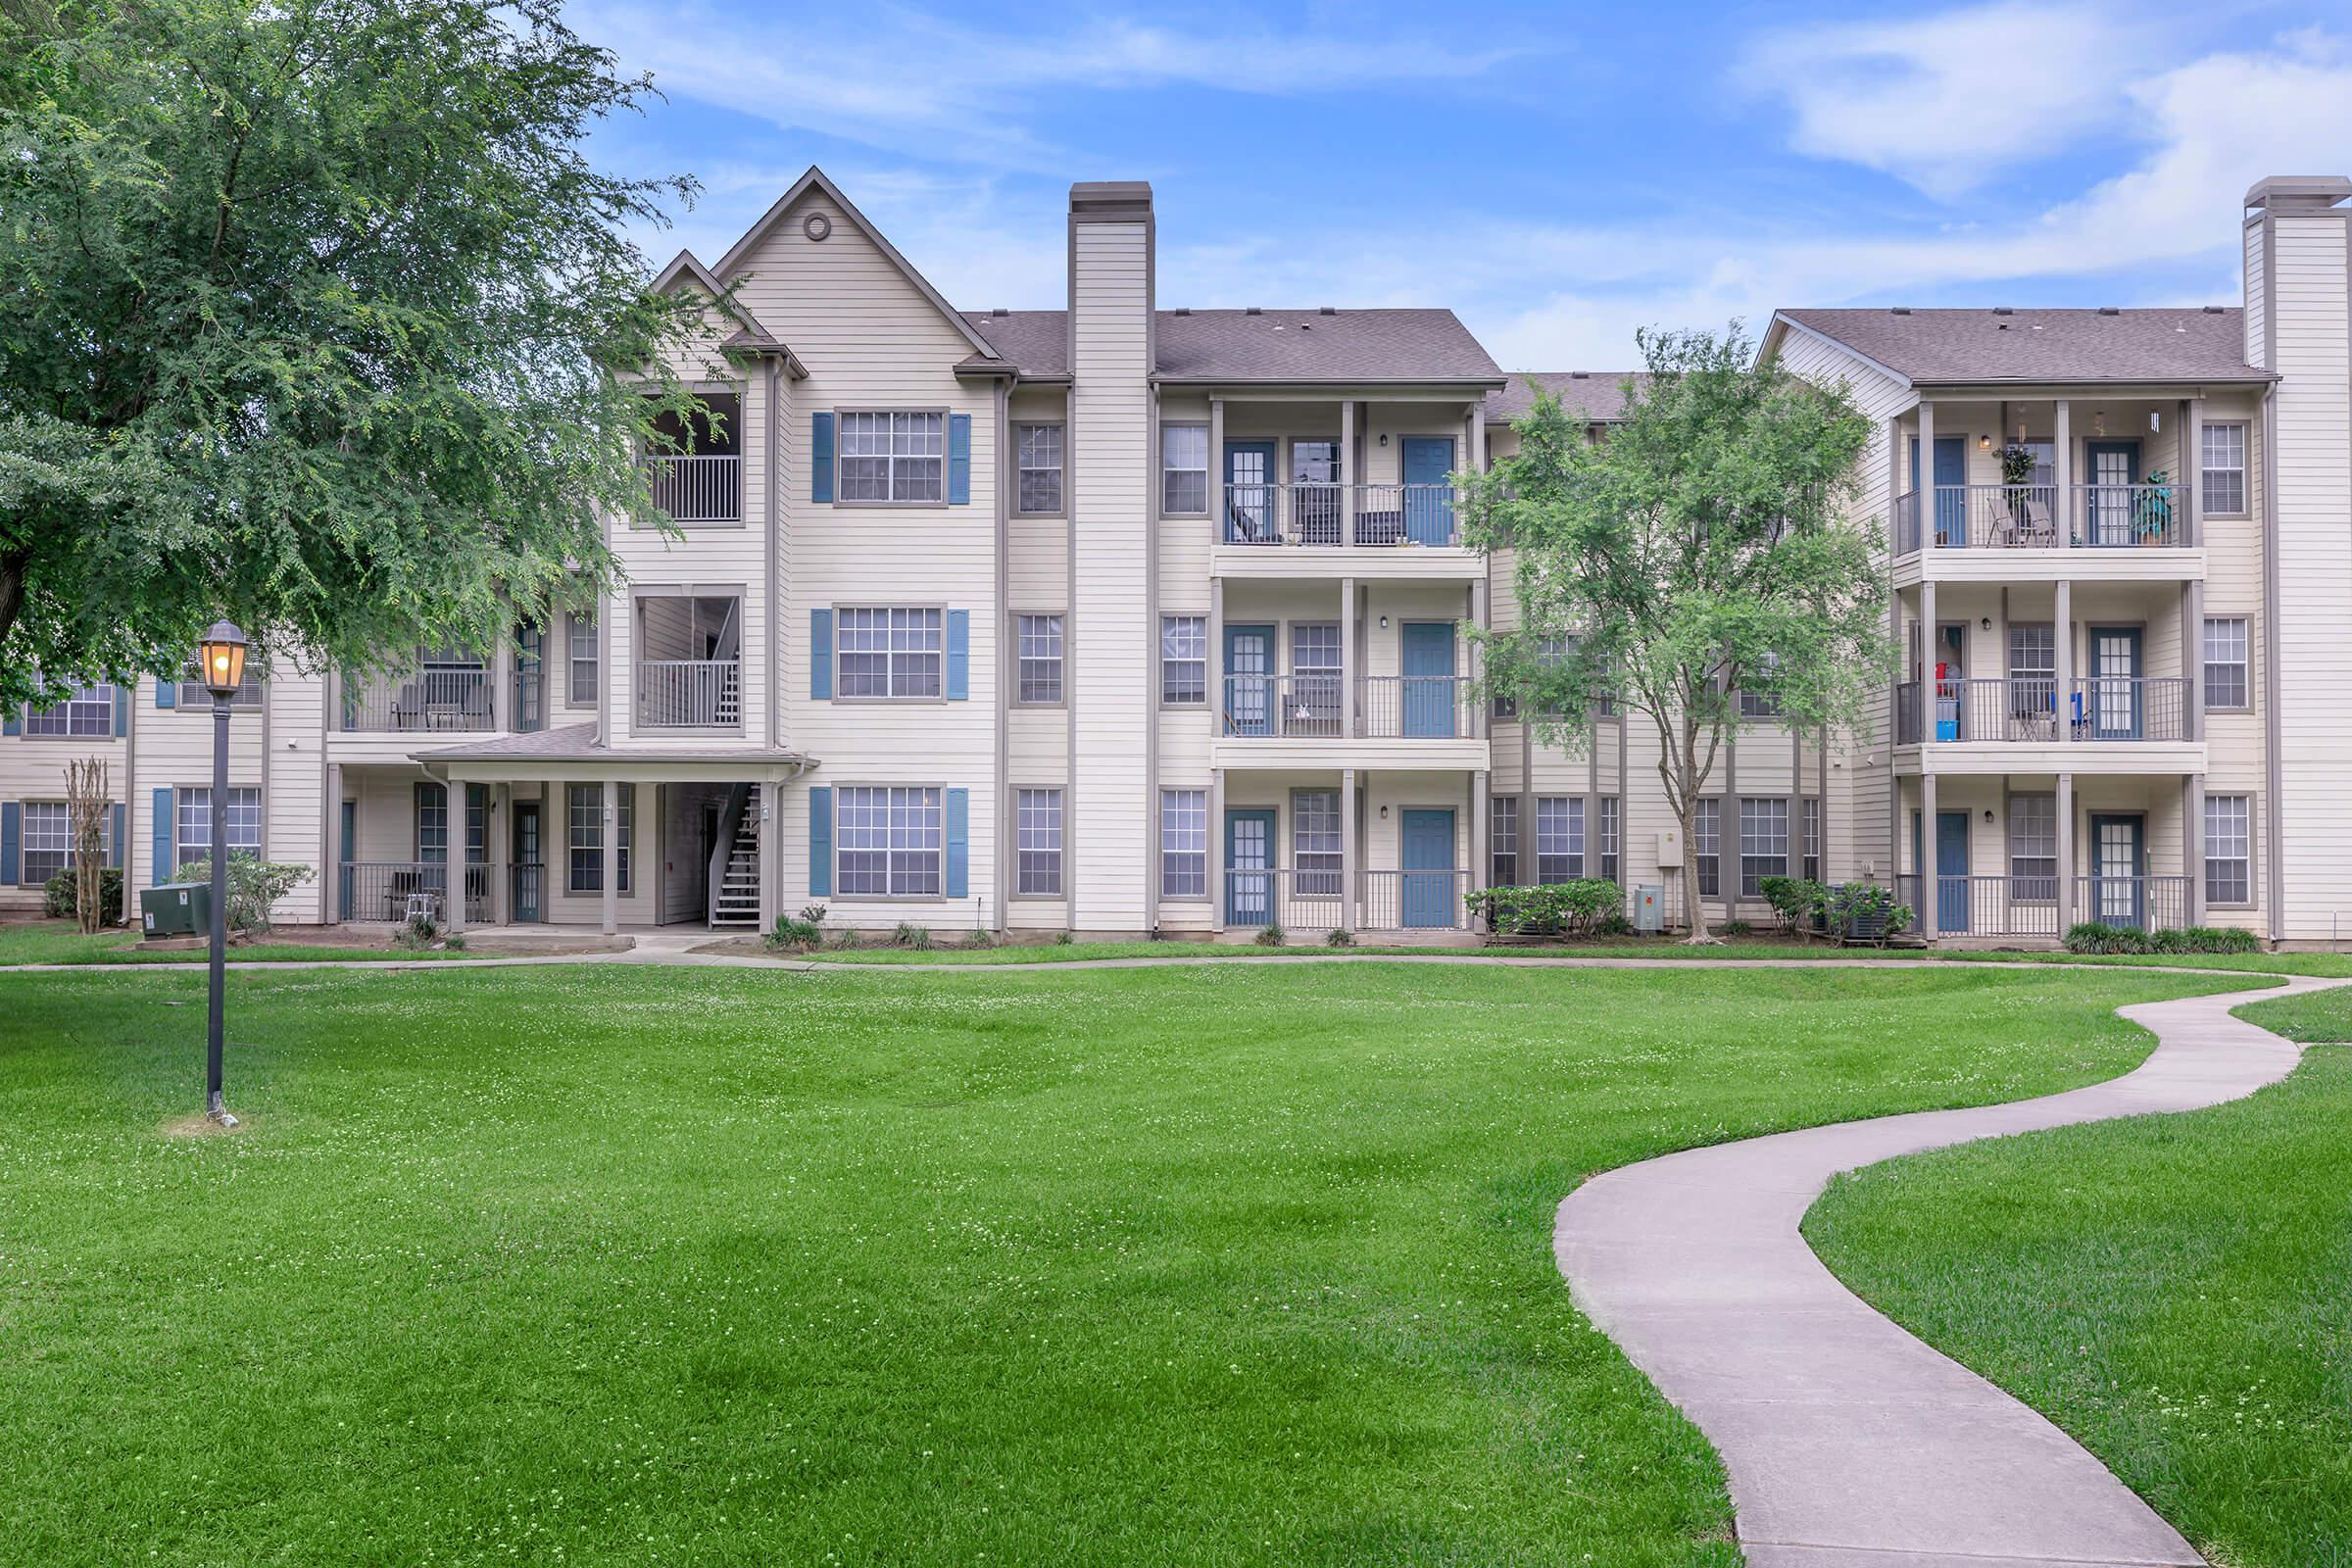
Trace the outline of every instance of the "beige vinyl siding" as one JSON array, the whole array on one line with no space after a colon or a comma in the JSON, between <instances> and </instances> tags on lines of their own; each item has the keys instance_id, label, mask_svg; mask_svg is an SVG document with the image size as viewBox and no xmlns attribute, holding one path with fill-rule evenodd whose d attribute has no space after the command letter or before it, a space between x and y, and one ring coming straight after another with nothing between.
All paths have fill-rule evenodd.
<instances>
[{"instance_id":1,"label":"beige vinyl siding","mask_svg":"<svg viewBox=\"0 0 2352 1568\"><path fill-rule=\"evenodd\" d=\"M2260 282L2265 276L2265 237L2263 221L2259 220L2245 224L2243 231L2243 275L2247 281L2243 320L2245 331L2245 355L2247 364L2262 368L2272 368L2267 358L2268 297Z\"/></svg>"},{"instance_id":2,"label":"beige vinyl siding","mask_svg":"<svg viewBox=\"0 0 2352 1568\"><path fill-rule=\"evenodd\" d=\"M287 674L271 684L267 697L270 740L266 758L264 854L270 860L318 866L324 841L323 793L324 784L323 732L325 682L321 677ZM331 894L331 872L320 872L279 901L272 918L293 923L317 923L324 918L325 901ZM232 733L241 720L232 718Z\"/></svg>"},{"instance_id":3,"label":"beige vinyl siding","mask_svg":"<svg viewBox=\"0 0 2352 1568\"><path fill-rule=\"evenodd\" d=\"M2338 911L2352 904L2352 804L2341 784L2352 764L2352 712L2342 696L2352 685L2352 644L2342 634L2343 608L2352 598L2352 364L2348 364L2347 219L2334 213L2312 217L2281 216L2275 220L2274 298L2278 371L2277 537L2283 642L2279 690L2283 826L2290 861L2284 885L2286 935L2291 941L2328 939Z\"/></svg>"},{"instance_id":4,"label":"beige vinyl siding","mask_svg":"<svg viewBox=\"0 0 2352 1568\"><path fill-rule=\"evenodd\" d=\"M130 810L133 886L142 888L153 884L153 790L162 786L174 789L174 812L178 789L188 787L209 788L212 780L214 721L209 703L161 710L154 706L155 680L143 676L134 695L134 722L137 728L137 770ZM264 710L235 710L230 722L229 787L262 787L264 844L273 842L275 815L280 804L270 789L264 766ZM315 778L306 788L315 801L319 787Z\"/></svg>"},{"instance_id":5,"label":"beige vinyl siding","mask_svg":"<svg viewBox=\"0 0 2352 1568\"><path fill-rule=\"evenodd\" d=\"M1149 891L1156 872L1157 804L1141 761L1146 754L1157 635L1147 605L1147 509L1156 512L1154 453L1148 458L1151 279L1148 225L1141 221L1074 223L1072 453L1074 616L1069 689L1075 706L1078 745L1067 816L1077 850L1071 882L1073 926L1089 930L1136 930L1151 924Z\"/></svg>"},{"instance_id":6,"label":"beige vinyl siding","mask_svg":"<svg viewBox=\"0 0 2352 1568\"><path fill-rule=\"evenodd\" d=\"M96 758L105 761L110 799L133 803L127 760L130 749L126 740L113 738L111 725L105 737L36 737L22 735L0 737L0 802L63 802L66 798L66 766L69 761ZM22 887L0 883L0 914L28 916L38 912L43 898L40 886ZM148 823L135 808L128 815L128 835L135 846ZM135 725L142 716L135 708L135 693L131 721Z\"/></svg>"}]
</instances>

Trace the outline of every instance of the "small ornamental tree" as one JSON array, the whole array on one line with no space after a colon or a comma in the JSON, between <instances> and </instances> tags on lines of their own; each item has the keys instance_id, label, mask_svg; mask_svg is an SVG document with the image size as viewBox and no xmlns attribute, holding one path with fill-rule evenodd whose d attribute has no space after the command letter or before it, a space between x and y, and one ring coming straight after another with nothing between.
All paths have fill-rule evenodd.
<instances>
[{"instance_id":1,"label":"small ornamental tree","mask_svg":"<svg viewBox=\"0 0 2352 1568\"><path fill-rule=\"evenodd\" d=\"M1739 716L1741 688L1772 696L1783 723L1808 730L1860 725L1863 704L1890 670L1880 524L1842 514L1872 427L1841 388L1816 386L1756 356L1737 322L1726 332L1641 332L1648 375L1627 383L1623 418L1595 442L1555 397L1541 395L1517 425L1521 449L1486 474L1464 475L1466 536L1482 551L1511 553L1520 619L1512 631L1481 633L1490 694L1510 699L1544 743L1576 751L1590 744L1596 693L1655 729L1658 776L1687 847L1695 847L1694 814ZM1708 940L1694 873L1683 876L1685 920L1693 942Z\"/></svg>"},{"instance_id":2,"label":"small ornamental tree","mask_svg":"<svg viewBox=\"0 0 2352 1568\"><path fill-rule=\"evenodd\" d=\"M653 291L650 267L630 237L692 185L602 172L580 151L595 126L643 103L651 87L566 28L559 0L153 0L137 4L0 3L0 704L32 698L42 677L175 674L204 627L223 616L295 667L377 668L424 645L485 647L556 605L580 608L614 579L604 527L615 515L662 527L635 456L662 415L690 407L669 352L700 329L709 301Z\"/></svg>"},{"instance_id":3,"label":"small ornamental tree","mask_svg":"<svg viewBox=\"0 0 2352 1568\"><path fill-rule=\"evenodd\" d=\"M107 762L102 757L69 760L66 765L68 817L75 894L74 909L78 928L84 934L95 933L112 914L104 895L104 824L111 806Z\"/></svg>"}]
</instances>

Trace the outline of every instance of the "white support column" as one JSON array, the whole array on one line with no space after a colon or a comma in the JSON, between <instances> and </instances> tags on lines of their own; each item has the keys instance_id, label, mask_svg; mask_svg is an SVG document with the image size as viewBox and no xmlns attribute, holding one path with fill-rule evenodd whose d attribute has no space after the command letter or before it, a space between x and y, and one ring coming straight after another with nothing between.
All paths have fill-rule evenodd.
<instances>
[{"instance_id":1,"label":"white support column","mask_svg":"<svg viewBox=\"0 0 2352 1568\"><path fill-rule=\"evenodd\" d=\"M2061 937L2075 922L2074 898L2076 875L2074 841L2075 808L2072 772L2060 772L2056 777L2056 794L2055 805L2057 839L2056 843L2058 867L2057 906L2059 933Z\"/></svg>"},{"instance_id":2,"label":"white support column","mask_svg":"<svg viewBox=\"0 0 2352 1568\"><path fill-rule=\"evenodd\" d=\"M601 785L602 846L602 914L601 927L603 934L610 936L617 933L619 855L618 850L618 786L615 780L606 779Z\"/></svg>"},{"instance_id":3,"label":"white support column","mask_svg":"<svg viewBox=\"0 0 2352 1568\"><path fill-rule=\"evenodd\" d=\"M1211 767L1208 797L1207 849L1211 870L1209 891L1212 903L1212 928L1220 933L1226 929L1227 893L1225 817L1226 776L1223 767Z\"/></svg>"},{"instance_id":4,"label":"white support column","mask_svg":"<svg viewBox=\"0 0 2352 1568\"><path fill-rule=\"evenodd\" d=\"M485 828L486 842L485 851L489 918L494 925L512 924L511 899L512 883L510 860L512 846L510 785L502 783L488 786Z\"/></svg>"},{"instance_id":5,"label":"white support column","mask_svg":"<svg viewBox=\"0 0 2352 1568\"><path fill-rule=\"evenodd\" d=\"M2189 926L2202 926L2206 919L2205 862L2207 852L2205 813L2205 776L2201 773L2193 773L2183 778L2183 869L2186 881L2186 919Z\"/></svg>"},{"instance_id":6,"label":"white support column","mask_svg":"<svg viewBox=\"0 0 2352 1568\"><path fill-rule=\"evenodd\" d=\"M1210 604L1204 659L1204 697L1208 707L1212 739L1223 732L1227 709L1224 664L1224 581L1221 576L1212 576L1210 584Z\"/></svg>"},{"instance_id":7,"label":"white support column","mask_svg":"<svg viewBox=\"0 0 2352 1568\"><path fill-rule=\"evenodd\" d=\"M2176 467L2177 481L2185 491L2181 511L2185 523L2182 544L2191 547L2202 545L2202 453L2203 402L2201 397L2193 396L2181 401L2180 451Z\"/></svg>"},{"instance_id":8,"label":"white support column","mask_svg":"<svg viewBox=\"0 0 2352 1568\"><path fill-rule=\"evenodd\" d=\"M2073 469L2074 466L2070 401L2062 398L2054 402L2053 422L2055 509L2055 544L2062 550L2072 548L2074 521Z\"/></svg>"},{"instance_id":9,"label":"white support column","mask_svg":"<svg viewBox=\"0 0 2352 1568\"><path fill-rule=\"evenodd\" d=\"M2058 739L2063 743L2073 740L2074 634L2072 619L2071 581L2062 577L2055 584L2053 638L2055 654L2054 683L2055 724Z\"/></svg>"},{"instance_id":10,"label":"white support column","mask_svg":"<svg viewBox=\"0 0 2352 1568\"><path fill-rule=\"evenodd\" d=\"M1484 768L1471 773L1471 863L1468 869L1468 886L1472 893L1483 893L1488 887L1491 861L1489 807L1490 775ZM1480 929L1480 921L1472 920L1467 923L1472 930Z\"/></svg>"},{"instance_id":11,"label":"white support column","mask_svg":"<svg viewBox=\"0 0 2352 1568\"><path fill-rule=\"evenodd\" d=\"M2183 585L2181 600L2184 693L2183 736L2191 742L2205 739L2203 666L2203 580L2197 579Z\"/></svg>"},{"instance_id":12,"label":"white support column","mask_svg":"<svg viewBox=\"0 0 2352 1568\"><path fill-rule=\"evenodd\" d=\"M1470 641L1468 656L1468 670L1471 693L1479 695L1473 712L1471 733L1482 739L1490 737L1492 704L1483 698L1483 679L1485 663L1484 644L1475 638ZM1471 585L1470 617L1472 625L1482 633L1488 628L1490 617L1490 597L1488 580L1483 573ZM1591 748L1596 757L1596 744Z\"/></svg>"},{"instance_id":13,"label":"white support column","mask_svg":"<svg viewBox=\"0 0 2352 1568\"><path fill-rule=\"evenodd\" d=\"M1914 489L1917 495L1922 551L1932 551L1937 547L1936 528L1938 517L1935 480L1935 404L1923 398L1917 406L1918 476Z\"/></svg>"},{"instance_id":14,"label":"white support column","mask_svg":"<svg viewBox=\"0 0 2352 1568\"><path fill-rule=\"evenodd\" d=\"M451 936L462 934L465 924L465 887L467 864L466 858L466 800L467 786L461 781L450 779L445 783L444 888L444 927Z\"/></svg>"},{"instance_id":15,"label":"white support column","mask_svg":"<svg viewBox=\"0 0 2352 1568\"><path fill-rule=\"evenodd\" d=\"M1355 454L1356 422L1356 402L1351 398L1341 401L1341 415L1339 452L1336 469L1341 488L1341 545L1349 546L1354 543L1357 509L1357 486L1360 481Z\"/></svg>"},{"instance_id":16,"label":"white support column","mask_svg":"<svg viewBox=\"0 0 2352 1568\"><path fill-rule=\"evenodd\" d=\"M1208 488L1212 524L1212 544L1227 543L1231 512L1224 482L1225 467L1223 456L1224 442L1225 407L1223 398L1212 396L1209 403L1210 415L1208 467Z\"/></svg>"},{"instance_id":17,"label":"white support column","mask_svg":"<svg viewBox=\"0 0 2352 1568\"><path fill-rule=\"evenodd\" d=\"M320 867L321 924L337 924L346 917L342 905L343 887L342 865L353 857L354 847L344 842L343 815L343 767L331 761L326 767L323 808L328 814L326 840L329 864ZM333 725L335 687L331 677L326 686L329 705L328 724ZM126 901L130 882L128 846L122 846Z\"/></svg>"},{"instance_id":18,"label":"white support column","mask_svg":"<svg viewBox=\"0 0 2352 1568\"><path fill-rule=\"evenodd\" d=\"M1917 879L1922 906L1917 915L1922 928L1931 940L1940 939L1940 878L1937 788L1936 774L1926 771L1921 777L1921 807L1919 823Z\"/></svg>"},{"instance_id":19,"label":"white support column","mask_svg":"<svg viewBox=\"0 0 2352 1568\"><path fill-rule=\"evenodd\" d=\"M772 931L780 915L783 895L781 810L782 780L772 775L760 782L758 798L749 808L755 814L760 874L760 928L762 934Z\"/></svg>"},{"instance_id":20,"label":"white support column","mask_svg":"<svg viewBox=\"0 0 2352 1568\"><path fill-rule=\"evenodd\" d=\"M1341 820L1343 866L1343 905L1341 914L1341 926L1351 933L1359 927L1361 914L1359 882L1361 869L1358 848L1357 771L1351 767L1342 770Z\"/></svg>"},{"instance_id":21,"label":"white support column","mask_svg":"<svg viewBox=\"0 0 2352 1568\"><path fill-rule=\"evenodd\" d=\"M1936 669L1940 644L1936 613L1936 584L1932 578L1920 584L1921 647L1921 688L1922 717L1921 740L1924 770L1932 767L1933 748L1937 738L1937 725L1940 713L1939 683Z\"/></svg>"},{"instance_id":22,"label":"white support column","mask_svg":"<svg viewBox=\"0 0 2352 1568\"><path fill-rule=\"evenodd\" d=\"M1344 738L1352 738L1359 731L1358 669L1360 652L1356 645L1355 581L1351 576L1341 579L1340 608L1341 654L1341 708Z\"/></svg>"}]
</instances>

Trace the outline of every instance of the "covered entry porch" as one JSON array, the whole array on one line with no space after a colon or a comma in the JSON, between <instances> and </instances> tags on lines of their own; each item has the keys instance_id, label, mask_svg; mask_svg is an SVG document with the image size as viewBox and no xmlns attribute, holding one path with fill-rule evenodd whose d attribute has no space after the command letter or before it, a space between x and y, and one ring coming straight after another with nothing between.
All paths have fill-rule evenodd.
<instances>
[{"instance_id":1,"label":"covered entry porch","mask_svg":"<svg viewBox=\"0 0 2352 1568\"><path fill-rule=\"evenodd\" d=\"M1485 885L1485 772L1462 770L1287 769L1219 769L1211 805L1209 904L1214 930L1244 940L1271 924L1310 939L1338 930L1411 941L1468 941L1474 928L1465 900Z\"/></svg>"}]
</instances>

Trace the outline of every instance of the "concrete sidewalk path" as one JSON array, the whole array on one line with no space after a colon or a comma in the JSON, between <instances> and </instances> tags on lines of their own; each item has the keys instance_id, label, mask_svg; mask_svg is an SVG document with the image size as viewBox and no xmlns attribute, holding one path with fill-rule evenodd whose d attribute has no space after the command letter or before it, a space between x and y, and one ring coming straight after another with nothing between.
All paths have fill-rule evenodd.
<instances>
[{"instance_id":1,"label":"concrete sidewalk path","mask_svg":"<svg viewBox=\"0 0 2352 1568\"><path fill-rule=\"evenodd\" d=\"M1836 1173L1961 1142L2116 1117L2200 1108L2238 1098L2286 1076L2298 1058L2294 1044L2229 1014L2235 1004L2347 982L2298 980L2280 987L2125 1006L2120 1014L2155 1032L2161 1044L2137 1070L2109 1082L2036 1100L1976 1109L1907 1114L1781 1134L1662 1156L1592 1178L1559 1205L1554 1253L1578 1304L1711 1441L1728 1469L1740 1539L1751 1568L2113 1568L2203 1564L2195 1550L2097 1460L2043 1417L1906 1333L1847 1291L1815 1256L1798 1232L1804 1213Z\"/></svg>"}]
</instances>

